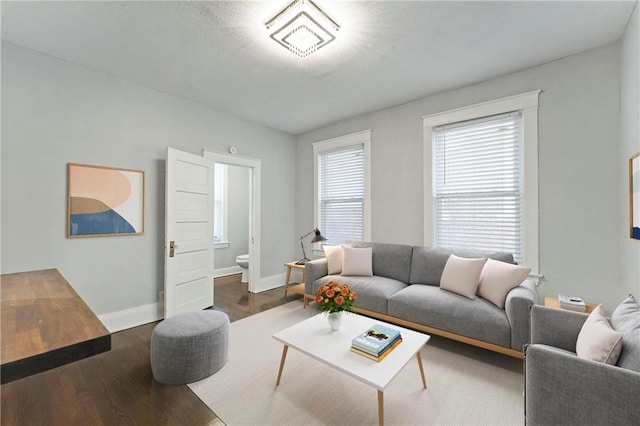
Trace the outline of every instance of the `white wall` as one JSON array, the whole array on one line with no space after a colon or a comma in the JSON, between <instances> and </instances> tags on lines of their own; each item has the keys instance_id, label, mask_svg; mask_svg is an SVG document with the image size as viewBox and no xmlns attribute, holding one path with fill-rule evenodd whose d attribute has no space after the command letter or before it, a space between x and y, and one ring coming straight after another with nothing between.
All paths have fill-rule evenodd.
<instances>
[{"instance_id":1,"label":"white wall","mask_svg":"<svg viewBox=\"0 0 640 426\"><path fill-rule=\"evenodd\" d=\"M620 198L617 189L620 184L619 137L619 77L618 68L619 44L614 44L474 85L428 97L396 107L341 121L301 135L297 137L296 235L312 226L312 142L372 128L372 241L431 245L431 241L423 242L422 172L423 139L421 116L534 90L541 89L539 115L540 271L547 277L539 287L539 295L556 295L561 292L580 295L589 301L604 303L609 312L625 295L626 289L621 283L620 264Z\"/></svg>"},{"instance_id":2,"label":"white wall","mask_svg":"<svg viewBox=\"0 0 640 426\"><path fill-rule=\"evenodd\" d=\"M622 216L620 236L621 246L621 271L622 285L626 293L630 293L640 298L640 241L629 239L629 219L628 215L629 203L628 160L631 155L640 151L640 52L639 7L637 6L627 28L621 44L620 67L620 103L621 107L620 125L621 129L620 164L621 169L619 186L620 190L620 211Z\"/></svg>"},{"instance_id":3,"label":"white wall","mask_svg":"<svg viewBox=\"0 0 640 426\"><path fill-rule=\"evenodd\" d=\"M2 273L57 267L96 314L112 313L155 303L163 286L164 222L164 171L167 146L200 155L203 148L226 152L228 146L235 145L239 154L260 159L262 166L262 256L261 269L263 277L282 274L284 262L295 258L294 195L285 189L294 186L295 141L292 136L217 112L209 108L162 93L77 65L3 42L2 47ZM66 166L70 162L138 169L146 171L145 235L72 239L66 238Z\"/></svg>"}]
</instances>

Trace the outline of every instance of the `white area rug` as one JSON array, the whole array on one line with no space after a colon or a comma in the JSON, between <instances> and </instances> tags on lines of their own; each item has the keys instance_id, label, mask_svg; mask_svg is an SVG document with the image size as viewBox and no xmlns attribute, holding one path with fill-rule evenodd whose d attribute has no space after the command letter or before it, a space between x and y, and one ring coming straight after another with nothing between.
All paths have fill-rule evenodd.
<instances>
[{"instance_id":1,"label":"white area rug","mask_svg":"<svg viewBox=\"0 0 640 426\"><path fill-rule=\"evenodd\" d=\"M377 391L372 388L292 349L288 353L280 386L275 384L283 346L272 338L272 334L317 313L313 308L302 309L302 302L294 301L277 308L231 323L229 356L227 364L213 376L189 385L195 394L227 425L377 424ZM524 423L522 361L459 343L433 336L422 352L428 388L423 390L417 363L410 361L384 392L385 423L391 425L415 424L420 425L437 424L516 425Z\"/></svg>"}]
</instances>

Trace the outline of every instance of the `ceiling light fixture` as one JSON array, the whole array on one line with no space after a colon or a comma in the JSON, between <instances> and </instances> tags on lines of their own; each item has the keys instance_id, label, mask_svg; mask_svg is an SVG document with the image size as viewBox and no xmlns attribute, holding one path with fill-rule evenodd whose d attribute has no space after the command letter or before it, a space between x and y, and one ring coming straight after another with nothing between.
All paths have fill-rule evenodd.
<instances>
[{"instance_id":1,"label":"ceiling light fixture","mask_svg":"<svg viewBox=\"0 0 640 426\"><path fill-rule=\"evenodd\" d=\"M336 39L336 34L341 27L323 11L311 0L295 0L266 23L266 28L271 31L270 37L278 43L297 55L303 58L308 56Z\"/></svg>"}]
</instances>

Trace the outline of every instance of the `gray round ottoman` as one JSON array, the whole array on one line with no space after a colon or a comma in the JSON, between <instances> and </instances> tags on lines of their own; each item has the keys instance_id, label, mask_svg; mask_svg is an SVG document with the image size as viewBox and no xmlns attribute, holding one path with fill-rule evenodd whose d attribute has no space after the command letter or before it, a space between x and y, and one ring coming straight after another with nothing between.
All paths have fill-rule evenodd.
<instances>
[{"instance_id":1,"label":"gray round ottoman","mask_svg":"<svg viewBox=\"0 0 640 426\"><path fill-rule=\"evenodd\" d=\"M165 384L185 384L197 381L211 375L223 367L227 360L229 319L225 313L211 310L204 310L175 315L159 323L153 330L151 340L151 365L153 376L156 381Z\"/></svg>"}]
</instances>

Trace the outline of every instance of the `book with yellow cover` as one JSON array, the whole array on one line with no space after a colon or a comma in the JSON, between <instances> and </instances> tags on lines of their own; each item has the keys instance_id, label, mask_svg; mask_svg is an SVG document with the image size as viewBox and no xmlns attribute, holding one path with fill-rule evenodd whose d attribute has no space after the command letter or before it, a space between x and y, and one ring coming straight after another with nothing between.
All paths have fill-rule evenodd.
<instances>
[{"instance_id":1,"label":"book with yellow cover","mask_svg":"<svg viewBox=\"0 0 640 426\"><path fill-rule=\"evenodd\" d=\"M380 362L384 358L396 347L402 342L402 337L396 339L394 343L384 350L380 355L376 356L360 349L354 346L351 346L351 351L358 354L374 360Z\"/></svg>"}]
</instances>

